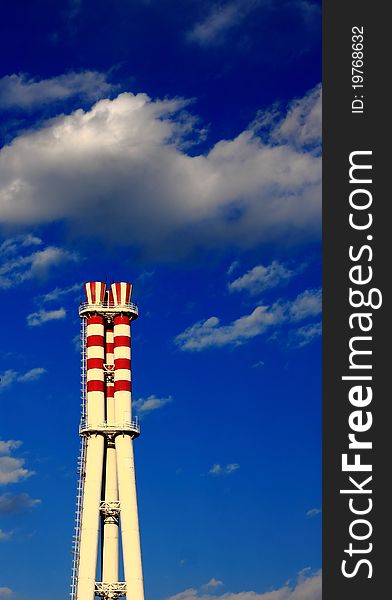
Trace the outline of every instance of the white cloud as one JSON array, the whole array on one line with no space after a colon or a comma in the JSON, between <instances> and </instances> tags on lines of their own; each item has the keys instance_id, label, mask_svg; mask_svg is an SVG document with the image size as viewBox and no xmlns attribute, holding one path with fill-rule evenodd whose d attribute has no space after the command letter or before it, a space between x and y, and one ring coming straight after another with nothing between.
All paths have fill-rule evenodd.
<instances>
[{"instance_id":1,"label":"white cloud","mask_svg":"<svg viewBox=\"0 0 392 600\"><path fill-rule=\"evenodd\" d=\"M47 372L45 368L40 367L36 367L36 368L31 369L23 374L19 375L18 380L19 381L24 382L35 381L41 377L41 376Z\"/></svg>"},{"instance_id":2,"label":"white cloud","mask_svg":"<svg viewBox=\"0 0 392 600\"><path fill-rule=\"evenodd\" d=\"M224 585L222 581L217 579L214 577L212 577L207 583L201 586L201 589L206 589L210 588L215 589Z\"/></svg>"},{"instance_id":3,"label":"white cloud","mask_svg":"<svg viewBox=\"0 0 392 600\"><path fill-rule=\"evenodd\" d=\"M265 306L258 306L253 310L251 314L241 317L228 325L221 325L219 319L214 316L204 321L200 321L189 327L175 338L175 341L182 350L190 350L197 351L202 350L208 347L220 347L231 344L236 345L240 345L248 340L261 334L270 326L277 323L283 319L283 313L279 308L275 309L270 309Z\"/></svg>"},{"instance_id":4,"label":"white cloud","mask_svg":"<svg viewBox=\"0 0 392 600\"><path fill-rule=\"evenodd\" d=\"M200 3L202 9L206 6L210 9L205 17L199 20L187 34L188 40L196 43L203 47L211 47L226 42L230 33L235 29L239 29L248 15L258 8L268 11L276 9L276 3L270 0L222 0L224 1ZM320 8L314 3L307 0L290 0L289 4L291 9L302 20L302 24L305 30L314 27L314 22L319 23L320 17Z\"/></svg>"},{"instance_id":5,"label":"white cloud","mask_svg":"<svg viewBox=\"0 0 392 600\"><path fill-rule=\"evenodd\" d=\"M322 511L321 508L312 508L306 512L306 516L311 517L317 516L317 515L321 514Z\"/></svg>"},{"instance_id":6,"label":"white cloud","mask_svg":"<svg viewBox=\"0 0 392 600\"><path fill-rule=\"evenodd\" d=\"M37 250L27 254L24 252L32 246L36 246L42 243L40 239L31 235L18 236L4 241L0 247L0 288L10 288L22 283L27 280L34 279L38 279L46 276L50 270L67 261L76 261L79 259L77 254L54 246L48 246L41 250Z\"/></svg>"},{"instance_id":7,"label":"white cloud","mask_svg":"<svg viewBox=\"0 0 392 600\"><path fill-rule=\"evenodd\" d=\"M253 591L245 591L236 593L230 592L220 595L204 593L202 589L190 588L172 596L168 600L322 600L322 588L321 571L307 577L303 571L298 576L296 583L294 585L286 584L284 586L268 592L260 593Z\"/></svg>"},{"instance_id":8,"label":"white cloud","mask_svg":"<svg viewBox=\"0 0 392 600\"><path fill-rule=\"evenodd\" d=\"M5 239L0 246L0 258L11 254L17 254L21 248L32 246L36 246L42 244L42 240L36 236L29 234L24 235L20 235L12 238Z\"/></svg>"},{"instance_id":9,"label":"white cloud","mask_svg":"<svg viewBox=\"0 0 392 600\"><path fill-rule=\"evenodd\" d=\"M133 402L133 406L140 417L141 417L150 412L161 408L169 403L174 399L170 396L163 398L159 398L154 395L152 395L145 399L141 398Z\"/></svg>"},{"instance_id":10,"label":"white cloud","mask_svg":"<svg viewBox=\"0 0 392 600\"><path fill-rule=\"evenodd\" d=\"M246 248L265 241L284 239L287 244L317 238L319 234L321 207L321 158L298 146L295 136L282 143L273 140L274 128L270 128L269 137L259 135L254 125L233 139L218 141L207 154L189 156L184 149L186 141L198 134L194 120L184 113L185 102L181 99L154 101L144 94L123 93L113 100L101 100L88 111L79 110L46 123L41 129L21 134L0 151L0 209L4 225L28 227L62 221L77 235L96 238L117 244L132 245L159 259L174 258L197 247L211 248L229 245ZM308 114L316 101L315 91L308 93Z\"/></svg>"},{"instance_id":11,"label":"white cloud","mask_svg":"<svg viewBox=\"0 0 392 600\"><path fill-rule=\"evenodd\" d=\"M321 321L317 323L311 323L297 329L293 333L293 345L300 347L302 347L310 343L315 339L321 336L322 332L322 326Z\"/></svg>"},{"instance_id":12,"label":"white cloud","mask_svg":"<svg viewBox=\"0 0 392 600\"><path fill-rule=\"evenodd\" d=\"M245 291L252 295L256 295L266 290L274 288L288 281L294 274L294 272L283 265L276 261L274 261L266 267L262 265L255 266L244 274L228 284L229 291L234 292Z\"/></svg>"},{"instance_id":13,"label":"white cloud","mask_svg":"<svg viewBox=\"0 0 392 600\"><path fill-rule=\"evenodd\" d=\"M228 269L227 270L227 275L229 276L236 270L237 270L240 265L240 263L238 260L234 260L230 265Z\"/></svg>"},{"instance_id":14,"label":"white cloud","mask_svg":"<svg viewBox=\"0 0 392 600\"><path fill-rule=\"evenodd\" d=\"M269 327L287 322L296 322L319 314L321 310L321 290L306 290L291 302L279 300L270 306L257 306L250 314L240 317L228 325L221 325L219 318L213 316L204 321L199 321L175 337L175 342L182 350L199 351L209 347L222 347L228 345L240 345L251 339L264 333Z\"/></svg>"},{"instance_id":15,"label":"white cloud","mask_svg":"<svg viewBox=\"0 0 392 600\"><path fill-rule=\"evenodd\" d=\"M14 594L12 590L8 587L0 587L0 598L11 598L13 595Z\"/></svg>"},{"instance_id":16,"label":"white cloud","mask_svg":"<svg viewBox=\"0 0 392 600\"><path fill-rule=\"evenodd\" d=\"M82 283L77 283L63 288L57 287L49 292L39 297L39 302L51 302L56 301L64 297L77 292L82 293Z\"/></svg>"},{"instance_id":17,"label":"white cloud","mask_svg":"<svg viewBox=\"0 0 392 600\"><path fill-rule=\"evenodd\" d=\"M8 492L0 495L0 514L18 513L37 506L42 503L40 499L35 499L31 497L26 493L14 494Z\"/></svg>"},{"instance_id":18,"label":"white cloud","mask_svg":"<svg viewBox=\"0 0 392 600\"><path fill-rule=\"evenodd\" d=\"M311 146L318 146L320 141L322 110L322 94L321 85L318 85L306 96L293 102L291 105L287 114L274 129L272 136L273 140L279 143L290 143L298 147Z\"/></svg>"},{"instance_id":19,"label":"white cloud","mask_svg":"<svg viewBox=\"0 0 392 600\"><path fill-rule=\"evenodd\" d=\"M0 440L0 455L5 455L10 454L12 450L18 449L22 444L22 442L18 440L7 440L9 441Z\"/></svg>"},{"instance_id":20,"label":"white cloud","mask_svg":"<svg viewBox=\"0 0 392 600\"><path fill-rule=\"evenodd\" d=\"M25 462L24 459L17 458L9 456L0 456L0 484L2 485L12 483L16 483L25 479L32 475L33 471L26 470L23 466Z\"/></svg>"},{"instance_id":21,"label":"white cloud","mask_svg":"<svg viewBox=\"0 0 392 600\"><path fill-rule=\"evenodd\" d=\"M212 465L212 466L208 472L208 474L216 476L223 475L227 475L231 474L240 468L240 465L237 463L230 463L225 466L219 465L221 464L216 464Z\"/></svg>"},{"instance_id":22,"label":"white cloud","mask_svg":"<svg viewBox=\"0 0 392 600\"><path fill-rule=\"evenodd\" d=\"M4 530L0 529L0 542L2 542L9 541L12 537L12 532L5 532Z\"/></svg>"},{"instance_id":23,"label":"white cloud","mask_svg":"<svg viewBox=\"0 0 392 600\"><path fill-rule=\"evenodd\" d=\"M25 74L12 74L0 78L0 108L17 108L30 109L57 101L63 101L73 97L78 97L93 101L107 95L114 87L107 82L104 74L94 71L85 71L78 73L72 72L48 79L37 81Z\"/></svg>"},{"instance_id":24,"label":"white cloud","mask_svg":"<svg viewBox=\"0 0 392 600\"><path fill-rule=\"evenodd\" d=\"M43 309L39 311L27 315L26 319L28 326L40 326L48 321L65 319L66 315L66 310L63 308L52 310L47 310L49 311Z\"/></svg>"},{"instance_id":25,"label":"white cloud","mask_svg":"<svg viewBox=\"0 0 392 600\"><path fill-rule=\"evenodd\" d=\"M225 34L231 29L236 26L238 27L248 12L258 4L257 0L235 0L224 4L220 3L213 7L206 18L198 22L188 34L188 39L203 46L219 43L225 39Z\"/></svg>"},{"instance_id":26,"label":"white cloud","mask_svg":"<svg viewBox=\"0 0 392 600\"><path fill-rule=\"evenodd\" d=\"M21 441L10 440L8 441L0 441L0 485L2 485L19 482L31 476L34 472L23 467L26 460L12 456L12 451L19 448L21 444Z\"/></svg>"},{"instance_id":27,"label":"white cloud","mask_svg":"<svg viewBox=\"0 0 392 600\"><path fill-rule=\"evenodd\" d=\"M321 289L314 289L312 290L307 290L300 294L290 306L290 315L293 321L298 321L310 317L316 316L320 314L322 306L322 294Z\"/></svg>"},{"instance_id":28,"label":"white cloud","mask_svg":"<svg viewBox=\"0 0 392 600\"><path fill-rule=\"evenodd\" d=\"M46 373L46 369L41 367L35 367L23 373L10 369L7 370L0 375L0 391L3 390L15 382L29 382L34 381L38 379L45 373ZM0 449L1 451L1 444Z\"/></svg>"}]
</instances>

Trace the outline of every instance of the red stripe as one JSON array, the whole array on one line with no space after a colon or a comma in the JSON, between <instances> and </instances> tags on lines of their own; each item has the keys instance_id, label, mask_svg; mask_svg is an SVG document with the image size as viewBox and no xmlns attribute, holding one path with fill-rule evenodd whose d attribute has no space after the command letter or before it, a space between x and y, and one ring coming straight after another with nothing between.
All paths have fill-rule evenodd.
<instances>
[{"instance_id":1,"label":"red stripe","mask_svg":"<svg viewBox=\"0 0 392 600\"><path fill-rule=\"evenodd\" d=\"M126 381L122 380L120 381L116 381L114 384L114 392L123 391L131 391L131 381Z\"/></svg>"},{"instance_id":2,"label":"red stripe","mask_svg":"<svg viewBox=\"0 0 392 600\"><path fill-rule=\"evenodd\" d=\"M91 347L95 346L104 347L104 337L99 335L91 335L87 337L87 347Z\"/></svg>"},{"instance_id":3,"label":"red stripe","mask_svg":"<svg viewBox=\"0 0 392 600\"><path fill-rule=\"evenodd\" d=\"M104 318L100 315L93 315L89 317L88 316L87 322L88 326L90 324L104 324Z\"/></svg>"},{"instance_id":4,"label":"red stripe","mask_svg":"<svg viewBox=\"0 0 392 600\"><path fill-rule=\"evenodd\" d=\"M105 390L105 382L103 381L94 380L92 381L88 381L87 384L87 392L97 391L102 392L106 391Z\"/></svg>"},{"instance_id":5,"label":"red stripe","mask_svg":"<svg viewBox=\"0 0 392 600\"><path fill-rule=\"evenodd\" d=\"M130 336L115 336L114 342L114 346L115 348L122 347L130 347L130 340L131 340Z\"/></svg>"},{"instance_id":6,"label":"red stripe","mask_svg":"<svg viewBox=\"0 0 392 600\"><path fill-rule=\"evenodd\" d=\"M127 304L130 302L130 301L132 286L130 283L127 283L126 286L126 296L125 300Z\"/></svg>"},{"instance_id":7,"label":"red stripe","mask_svg":"<svg viewBox=\"0 0 392 600\"><path fill-rule=\"evenodd\" d=\"M130 318L128 316L122 315L116 315L114 319L114 325L123 324L127 324L128 326L130 322Z\"/></svg>"},{"instance_id":8,"label":"red stripe","mask_svg":"<svg viewBox=\"0 0 392 600\"><path fill-rule=\"evenodd\" d=\"M119 283L114 284L116 285L117 302L118 304L122 304L121 293L121 284Z\"/></svg>"},{"instance_id":9,"label":"red stripe","mask_svg":"<svg viewBox=\"0 0 392 600\"><path fill-rule=\"evenodd\" d=\"M131 360L126 358L118 358L114 360L115 368L116 369L126 369L130 370L131 366Z\"/></svg>"},{"instance_id":10,"label":"red stripe","mask_svg":"<svg viewBox=\"0 0 392 600\"><path fill-rule=\"evenodd\" d=\"M91 287L91 293L92 303L95 303L96 301L96 286L95 282L92 282L90 283Z\"/></svg>"},{"instance_id":11,"label":"red stripe","mask_svg":"<svg viewBox=\"0 0 392 600\"><path fill-rule=\"evenodd\" d=\"M112 384L111 386L107 386L106 390L106 394L107 398L113 398L114 396L114 387Z\"/></svg>"},{"instance_id":12,"label":"red stripe","mask_svg":"<svg viewBox=\"0 0 392 600\"><path fill-rule=\"evenodd\" d=\"M92 369L96 368L97 369L101 369L103 368L104 360L103 358L88 358L87 361L87 369Z\"/></svg>"},{"instance_id":13,"label":"red stripe","mask_svg":"<svg viewBox=\"0 0 392 600\"><path fill-rule=\"evenodd\" d=\"M109 354L113 354L114 348L114 344L113 342L109 343L107 341L106 346L106 352Z\"/></svg>"}]
</instances>

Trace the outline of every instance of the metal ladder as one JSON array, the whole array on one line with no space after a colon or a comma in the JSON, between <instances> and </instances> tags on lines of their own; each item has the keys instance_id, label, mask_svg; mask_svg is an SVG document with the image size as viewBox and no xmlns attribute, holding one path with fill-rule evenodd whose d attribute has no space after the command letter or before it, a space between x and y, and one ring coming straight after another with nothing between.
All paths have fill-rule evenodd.
<instances>
[{"instance_id":1,"label":"metal ladder","mask_svg":"<svg viewBox=\"0 0 392 600\"><path fill-rule=\"evenodd\" d=\"M71 600L76 600L79 559L80 545L81 519L82 515L85 473L85 468L87 441L87 437L81 436L80 448L77 471L79 475L78 477L76 501L75 522L72 546L72 555L73 553L71 580L71 590L70 594ZM87 366L86 357L86 331L87 327L85 318L81 318L81 331L80 335L81 341L81 417L82 421L86 419L87 415L87 397L86 370Z\"/></svg>"}]
</instances>

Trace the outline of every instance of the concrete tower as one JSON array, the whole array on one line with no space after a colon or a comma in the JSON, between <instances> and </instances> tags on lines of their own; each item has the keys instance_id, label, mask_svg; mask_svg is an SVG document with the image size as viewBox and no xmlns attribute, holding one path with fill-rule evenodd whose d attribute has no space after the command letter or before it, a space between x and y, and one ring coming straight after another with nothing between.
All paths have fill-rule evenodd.
<instances>
[{"instance_id":1,"label":"concrete tower","mask_svg":"<svg viewBox=\"0 0 392 600\"><path fill-rule=\"evenodd\" d=\"M130 322L138 317L138 308L131 300L132 284L122 282L112 284L108 290L103 282L90 282L85 284L86 301L80 305L79 312L81 319L82 387L82 415L80 429L81 445L74 545L74 554L71 589L71 600L93 600L97 596L107 600L115 600L124 596L128 600L144 600L143 581L133 452L133 440L141 434L137 419L132 419L131 382L131 349ZM124 581L119 581L119 572L124 572Z\"/></svg>"}]
</instances>

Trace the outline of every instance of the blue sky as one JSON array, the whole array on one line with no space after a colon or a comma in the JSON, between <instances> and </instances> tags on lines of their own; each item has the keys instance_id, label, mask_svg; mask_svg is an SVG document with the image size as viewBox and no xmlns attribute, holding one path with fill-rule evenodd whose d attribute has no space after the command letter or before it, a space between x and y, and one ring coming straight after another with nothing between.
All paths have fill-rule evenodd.
<instances>
[{"instance_id":1,"label":"blue sky","mask_svg":"<svg viewBox=\"0 0 392 600\"><path fill-rule=\"evenodd\" d=\"M166 0L35 2L7 2L1 24L0 121L0 288L3 310L0 381L0 599L49 600L66 597L69 589L78 446L79 397L78 308L84 280L132 281L141 316L133 326L133 399L143 427L135 446L146 599L156 600L320 600L320 466L321 260L320 237L320 117L321 111L320 4L309 0L237 0L218 2Z\"/></svg>"}]
</instances>

